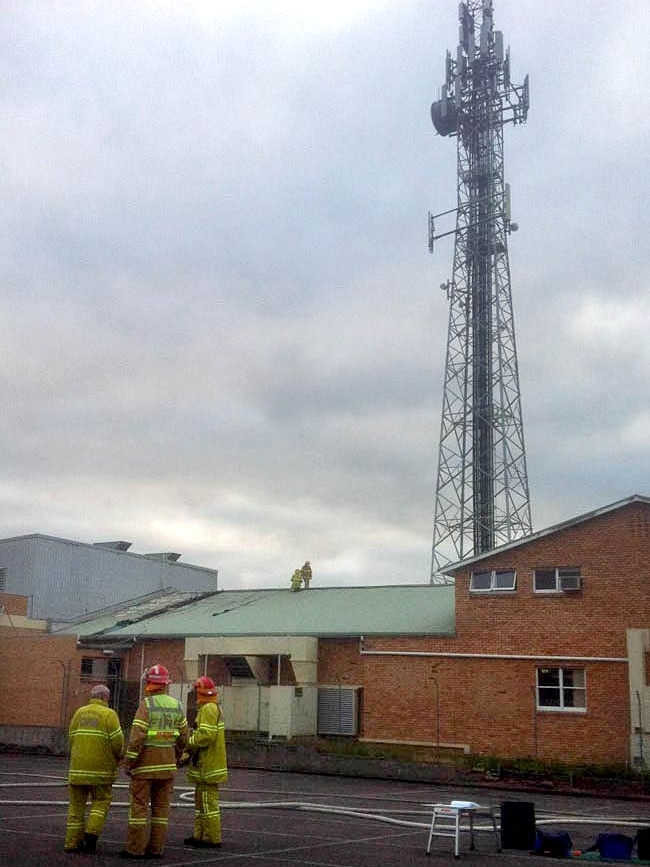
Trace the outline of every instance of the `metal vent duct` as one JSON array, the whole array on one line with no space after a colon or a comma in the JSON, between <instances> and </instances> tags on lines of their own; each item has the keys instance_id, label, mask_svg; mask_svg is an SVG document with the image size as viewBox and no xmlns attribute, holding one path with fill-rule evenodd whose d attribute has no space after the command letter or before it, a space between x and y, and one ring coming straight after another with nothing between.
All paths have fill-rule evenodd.
<instances>
[{"instance_id":1,"label":"metal vent duct","mask_svg":"<svg viewBox=\"0 0 650 867\"><path fill-rule=\"evenodd\" d=\"M359 687L318 687L318 734L345 735L358 735Z\"/></svg>"}]
</instances>

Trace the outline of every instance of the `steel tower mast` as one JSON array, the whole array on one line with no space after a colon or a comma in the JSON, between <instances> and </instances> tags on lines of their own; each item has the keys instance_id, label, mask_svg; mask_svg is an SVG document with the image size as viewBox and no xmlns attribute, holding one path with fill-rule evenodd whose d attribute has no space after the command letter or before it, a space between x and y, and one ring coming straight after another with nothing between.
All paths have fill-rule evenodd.
<instances>
[{"instance_id":1,"label":"steel tower mast","mask_svg":"<svg viewBox=\"0 0 650 867\"><path fill-rule=\"evenodd\" d=\"M448 583L443 572L445 565L489 550L532 532L508 256L508 235L518 227L510 221L509 187L504 182L503 127L507 122L522 123L526 119L529 101L528 75L521 86L511 84L509 49L504 52L503 34L493 28L493 0L468 0L459 4L460 36L455 58L447 51L445 84L431 108L432 124L441 136L457 136L457 208L429 217L429 248L432 253L435 239L455 235L453 277L444 285L450 305L435 505L431 583ZM435 219L456 212L456 228L436 235Z\"/></svg>"}]
</instances>

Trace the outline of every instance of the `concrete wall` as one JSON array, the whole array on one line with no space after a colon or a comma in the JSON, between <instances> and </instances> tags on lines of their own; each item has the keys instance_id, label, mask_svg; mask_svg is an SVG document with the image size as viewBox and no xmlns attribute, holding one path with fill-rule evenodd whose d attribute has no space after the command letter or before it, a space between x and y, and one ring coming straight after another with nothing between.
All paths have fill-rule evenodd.
<instances>
[{"instance_id":1,"label":"concrete wall","mask_svg":"<svg viewBox=\"0 0 650 867\"><path fill-rule=\"evenodd\" d=\"M630 716L632 721L630 751L633 763L637 766L650 765L650 628L628 630L627 635L629 662L629 682Z\"/></svg>"},{"instance_id":2,"label":"concrete wall","mask_svg":"<svg viewBox=\"0 0 650 867\"><path fill-rule=\"evenodd\" d=\"M5 750L23 752L45 751L57 755L65 755L68 751L68 742L67 731L59 728L39 726L12 726L0 724L0 743Z\"/></svg>"}]
</instances>

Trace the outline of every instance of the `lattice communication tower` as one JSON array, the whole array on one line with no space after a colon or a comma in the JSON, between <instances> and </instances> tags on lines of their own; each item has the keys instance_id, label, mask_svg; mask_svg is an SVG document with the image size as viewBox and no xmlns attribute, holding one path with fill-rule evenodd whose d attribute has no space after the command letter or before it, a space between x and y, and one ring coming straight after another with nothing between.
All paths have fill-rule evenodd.
<instances>
[{"instance_id":1,"label":"lattice communication tower","mask_svg":"<svg viewBox=\"0 0 650 867\"><path fill-rule=\"evenodd\" d=\"M508 254L508 235L518 227L510 219L510 189L504 182L503 126L525 122L529 103L528 75L520 87L511 83L509 49L504 51L503 34L493 28L493 0L468 0L459 4L460 36L455 58L447 51L445 80L440 97L431 107L432 122L438 134L457 138L457 208L429 217L429 248L432 253L435 241L447 235L455 235L453 275L442 288L446 290L450 306L435 505L431 583L449 583L443 571L447 565L487 551L532 532ZM456 212L456 229L436 234L436 219Z\"/></svg>"}]
</instances>

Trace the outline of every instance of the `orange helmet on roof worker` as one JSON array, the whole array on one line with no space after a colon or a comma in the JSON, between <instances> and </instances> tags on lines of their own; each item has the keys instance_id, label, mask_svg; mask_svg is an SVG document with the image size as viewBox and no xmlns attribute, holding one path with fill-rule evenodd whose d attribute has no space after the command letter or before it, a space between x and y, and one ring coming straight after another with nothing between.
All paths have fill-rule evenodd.
<instances>
[{"instance_id":1,"label":"orange helmet on roof worker","mask_svg":"<svg viewBox=\"0 0 650 867\"><path fill-rule=\"evenodd\" d=\"M210 677L204 676L200 676L194 685L197 692L202 695L209 696L213 696L217 694L215 683Z\"/></svg>"},{"instance_id":2,"label":"orange helmet on roof worker","mask_svg":"<svg viewBox=\"0 0 650 867\"><path fill-rule=\"evenodd\" d=\"M148 669L146 673L146 681L153 684L164 685L171 683L171 678L168 669L164 666L160 664L155 664Z\"/></svg>"}]
</instances>

